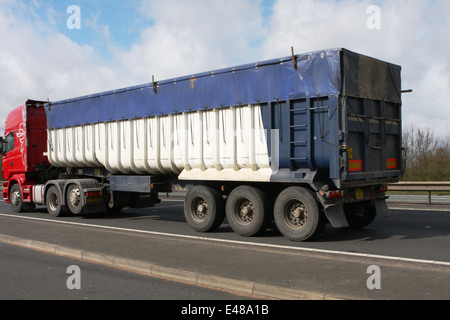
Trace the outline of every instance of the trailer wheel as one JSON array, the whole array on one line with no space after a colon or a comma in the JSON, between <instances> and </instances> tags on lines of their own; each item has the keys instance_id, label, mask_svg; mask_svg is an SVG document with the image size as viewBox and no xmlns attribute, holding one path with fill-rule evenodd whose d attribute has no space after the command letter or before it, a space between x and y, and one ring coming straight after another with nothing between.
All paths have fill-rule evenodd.
<instances>
[{"instance_id":1,"label":"trailer wheel","mask_svg":"<svg viewBox=\"0 0 450 320\"><path fill-rule=\"evenodd\" d=\"M184 212L185 218L190 226L197 231L202 232L209 232L218 228L222 223L225 217L224 206L224 201L222 195L217 191L209 187L198 185L200 186L195 186L187 193L184 204Z\"/></svg>"},{"instance_id":2,"label":"trailer wheel","mask_svg":"<svg viewBox=\"0 0 450 320\"><path fill-rule=\"evenodd\" d=\"M360 229L365 227L372 223L376 216L376 211L374 207L371 202L360 202L362 203L344 204L344 210L347 220L350 229Z\"/></svg>"},{"instance_id":3,"label":"trailer wheel","mask_svg":"<svg viewBox=\"0 0 450 320\"><path fill-rule=\"evenodd\" d=\"M322 231L325 226L326 220L323 213L319 208L318 203L311 192L305 188L297 187L289 187L280 193L276 200L274 207L274 219L277 227L284 236L293 241L305 241L313 239Z\"/></svg>"},{"instance_id":4,"label":"trailer wheel","mask_svg":"<svg viewBox=\"0 0 450 320\"><path fill-rule=\"evenodd\" d=\"M270 223L272 218L270 201L268 196L262 191L256 188L248 186L241 186L234 189L227 198L226 207L226 214L227 220L233 230L240 235L243 236L249 237L257 235L266 230Z\"/></svg>"},{"instance_id":5,"label":"trailer wheel","mask_svg":"<svg viewBox=\"0 0 450 320\"><path fill-rule=\"evenodd\" d=\"M81 191L79 186L75 184L71 184L67 189L66 196L66 203L68 208L71 213L75 215L79 215L82 212L83 208L82 198Z\"/></svg>"},{"instance_id":6,"label":"trailer wheel","mask_svg":"<svg viewBox=\"0 0 450 320\"><path fill-rule=\"evenodd\" d=\"M48 191L46 197L46 205L48 213L53 216L58 217L62 216L66 213L62 205L62 196L57 187L55 186L51 186Z\"/></svg>"}]
</instances>

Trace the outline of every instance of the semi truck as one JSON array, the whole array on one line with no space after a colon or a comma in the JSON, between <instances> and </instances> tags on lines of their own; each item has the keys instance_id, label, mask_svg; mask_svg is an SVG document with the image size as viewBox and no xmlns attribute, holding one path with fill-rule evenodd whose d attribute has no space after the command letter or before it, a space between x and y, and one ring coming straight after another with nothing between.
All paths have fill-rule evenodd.
<instances>
[{"instance_id":1,"label":"semi truck","mask_svg":"<svg viewBox=\"0 0 450 320\"><path fill-rule=\"evenodd\" d=\"M317 237L327 223L336 228L360 228L368 225L376 218L390 216L386 201L387 184L399 181L402 171L401 66L340 48L288 55L289 56L160 81L54 102L30 100L7 115L4 137L0 139L3 158L3 199L17 212L33 210L37 205L46 207L51 216L78 215L120 210L125 207L140 208L153 206L161 201L159 195L171 192L174 184L189 186L184 201L184 215L188 224L199 232L211 232L226 222L239 236L250 237L263 233L273 222L282 235L293 241L306 241Z\"/></svg>"}]
</instances>

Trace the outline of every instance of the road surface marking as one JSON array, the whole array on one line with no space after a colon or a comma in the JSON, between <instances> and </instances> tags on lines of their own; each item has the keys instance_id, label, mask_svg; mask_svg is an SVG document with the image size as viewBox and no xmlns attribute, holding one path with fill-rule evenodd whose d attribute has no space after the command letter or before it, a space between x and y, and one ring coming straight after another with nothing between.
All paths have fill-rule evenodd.
<instances>
[{"instance_id":1,"label":"road surface marking","mask_svg":"<svg viewBox=\"0 0 450 320\"><path fill-rule=\"evenodd\" d=\"M373 258L399 262L407 262L433 265L450 266L450 262L430 260L418 259L399 257L359 253L312 248L296 247L281 245L249 242L233 240L211 238L199 236L194 236L168 233L135 229L117 227L87 224L83 223L64 221L59 221L47 219L21 216L0 213L0 216L28 220L50 222L60 224L72 225L86 227L118 231L122 231L145 234L178 238L213 242L222 243L243 245L257 247L290 250L313 253L331 254L364 258Z\"/></svg>"}]
</instances>

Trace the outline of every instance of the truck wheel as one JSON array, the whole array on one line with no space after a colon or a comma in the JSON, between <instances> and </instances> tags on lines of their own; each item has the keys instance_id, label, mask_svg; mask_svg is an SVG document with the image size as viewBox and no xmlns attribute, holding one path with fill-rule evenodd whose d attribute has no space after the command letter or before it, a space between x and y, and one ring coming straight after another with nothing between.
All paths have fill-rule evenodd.
<instances>
[{"instance_id":1,"label":"truck wheel","mask_svg":"<svg viewBox=\"0 0 450 320\"><path fill-rule=\"evenodd\" d=\"M14 184L11 189L10 191L9 200L12 208L14 212L18 213L23 212L24 208L23 209L23 204L20 187L19 186L18 184Z\"/></svg>"},{"instance_id":2,"label":"truck wheel","mask_svg":"<svg viewBox=\"0 0 450 320\"><path fill-rule=\"evenodd\" d=\"M51 186L48 191L46 197L46 204L48 213L53 216L58 217L63 216L65 212L65 211L62 205L62 197L59 191L55 186Z\"/></svg>"},{"instance_id":3,"label":"truck wheel","mask_svg":"<svg viewBox=\"0 0 450 320\"><path fill-rule=\"evenodd\" d=\"M289 187L280 193L276 200L274 207L274 219L277 227L284 236L293 241L305 241L310 240L317 236L323 229L325 226L326 220L319 207L318 203L311 192L304 188L298 187Z\"/></svg>"},{"instance_id":4,"label":"truck wheel","mask_svg":"<svg viewBox=\"0 0 450 320\"><path fill-rule=\"evenodd\" d=\"M71 213L75 215L79 215L82 211L83 209L83 205L81 195L81 191L78 185L74 184L72 184L67 188L66 197L66 203L68 208Z\"/></svg>"},{"instance_id":5,"label":"truck wheel","mask_svg":"<svg viewBox=\"0 0 450 320\"><path fill-rule=\"evenodd\" d=\"M227 198L226 207L226 214L227 220L233 230L240 235L243 236L249 237L257 235L266 230L271 221L271 209L269 197L262 191L253 187L247 186L241 186L234 189Z\"/></svg>"},{"instance_id":6,"label":"truck wheel","mask_svg":"<svg viewBox=\"0 0 450 320\"><path fill-rule=\"evenodd\" d=\"M365 227L372 223L376 216L376 211L373 205L369 202L362 202L360 203L348 204L344 205L344 210L347 220L350 229L360 229Z\"/></svg>"},{"instance_id":7,"label":"truck wheel","mask_svg":"<svg viewBox=\"0 0 450 320\"><path fill-rule=\"evenodd\" d=\"M209 232L218 228L222 223L225 217L224 208L224 201L222 195L217 191L209 187L199 185L201 186L195 186L187 193L184 205L184 215L189 225L197 231L202 232Z\"/></svg>"}]
</instances>

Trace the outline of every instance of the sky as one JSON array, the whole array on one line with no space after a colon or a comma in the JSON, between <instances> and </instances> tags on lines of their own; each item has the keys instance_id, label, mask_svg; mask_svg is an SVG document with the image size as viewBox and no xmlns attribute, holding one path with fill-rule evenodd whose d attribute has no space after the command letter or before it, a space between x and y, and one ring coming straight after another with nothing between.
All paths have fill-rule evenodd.
<instances>
[{"instance_id":1,"label":"sky","mask_svg":"<svg viewBox=\"0 0 450 320\"><path fill-rule=\"evenodd\" d=\"M437 137L450 137L450 22L448 16L450 1L444 0L152 0L0 0L0 131L4 131L4 123L9 112L29 99L54 101L151 82L153 75L156 81L268 59L289 56L293 46L297 54L331 48L343 48L402 66L402 87L414 91L403 95L403 126L429 128Z\"/></svg>"}]
</instances>

